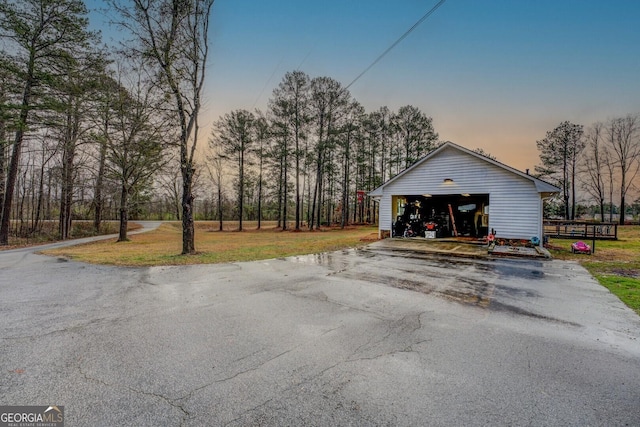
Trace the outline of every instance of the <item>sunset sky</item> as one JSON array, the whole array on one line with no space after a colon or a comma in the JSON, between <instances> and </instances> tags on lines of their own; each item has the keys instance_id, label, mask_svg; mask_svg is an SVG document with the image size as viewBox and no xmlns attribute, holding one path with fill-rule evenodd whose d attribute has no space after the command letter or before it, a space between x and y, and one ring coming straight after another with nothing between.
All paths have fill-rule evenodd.
<instances>
[{"instance_id":1,"label":"sunset sky","mask_svg":"<svg viewBox=\"0 0 640 427\"><path fill-rule=\"evenodd\" d=\"M447 0L441 7L350 88L351 93L369 112L385 105L394 111L406 104L415 105L431 117L441 140L450 140L471 149L482 148L503 162L522 170L535 167L539 160L535 142L565 119L585 126L617 116L640 112L640 2L633 0L592 1L588 0ZM438 2L434 0L359 1L339 0L310 1L304 0L216 0L213 9L211 32L211 47L203 124L208 126L221 115L234 109L265 108L272 91L287 71L299 69L313 77L329 76L347 85L377 57ZM92 26L102 27L106 42L113 32L101 26L105 15L91 12ZM87 3L90 9L105 7L98 0Z\"/></svg>"}]
</instances>

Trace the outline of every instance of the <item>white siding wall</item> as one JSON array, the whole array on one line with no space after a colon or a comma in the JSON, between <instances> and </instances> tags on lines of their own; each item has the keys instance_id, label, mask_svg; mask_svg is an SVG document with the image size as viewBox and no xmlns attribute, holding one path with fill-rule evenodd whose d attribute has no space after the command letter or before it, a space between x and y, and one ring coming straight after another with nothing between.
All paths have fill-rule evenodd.
<instances>
[{"instance_id":1,"label":"white siding wall","mask_svg":"<svg viewBox=\"0 0 640 427\"><path fill-rule=\"evenodd\" d=\"M394 219L392 216L392 194L385 191L383 195L380 200L379 213L379 230L391 230Z\"/></svg>"},{"instance_id":2,"label":"white siding wall","mask_svg":"<svg viewBox=\"0 0 640 427\"><path fill-rule=\"evenodd\" d=\"M448 148L418 166L384 187L380 203L380 230L390 230L393 219L391 217L391 203L393 195L420 195L424 194L441 195L469 193L470 194L490 194L489 228L496 230L498 237L528 239L534 236L541 238L540 196L536 189L534 182L504 169L453 148ZM448 184L443 182L446 177L452 179L454 183Z\"/></svg>"}]
</instances>

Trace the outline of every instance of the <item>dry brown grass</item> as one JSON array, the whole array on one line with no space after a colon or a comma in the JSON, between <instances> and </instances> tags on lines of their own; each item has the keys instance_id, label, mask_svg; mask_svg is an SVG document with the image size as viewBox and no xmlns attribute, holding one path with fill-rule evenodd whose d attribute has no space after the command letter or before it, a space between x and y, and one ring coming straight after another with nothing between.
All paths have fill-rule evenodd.
<instances>
[{"instance_id":1,"label":"dry brown grass","mask_svg":"<svg viewBox=\"0 0 640 427\"><path fill-rule=\"evenodd\" d=\"M59 241L58 220L53 221L43 221L36 231L22 237L17 237L13 235L9 235L9 246L0 246L0 251L32 246L55 242ZM105 235L118 233L119 225L119 221L103 221L101 227L100 233L96 233L94 228L93 221L83 220L76 220L72 222L72 227L69 239L75 239L100 235ZM132 231L141 228L141 225L134 222L129 222L127 230Z\"/></svg>"},{"instance_id":2,"label":"dry brown grass","mask_svg":"<svg viewBox=\"0 0 640 427\"><path fill-rule=\"evenodd\" d=\"M196 225L196 243L197 255L180 256L182 234L181 223L164 223L156 231L130 236L130 242L118 242L114 239L88 244L43 252L49 255L62 256L81 261L92 263L129 266L177 265L249 261L323 252L361 246L377 238L377 228L373 226L350 227L343 230L330 228L319 231L283 232L273 227L261 230L233 231L217 231L217 223L199 221Z\"/></svg>"}]
</instances>

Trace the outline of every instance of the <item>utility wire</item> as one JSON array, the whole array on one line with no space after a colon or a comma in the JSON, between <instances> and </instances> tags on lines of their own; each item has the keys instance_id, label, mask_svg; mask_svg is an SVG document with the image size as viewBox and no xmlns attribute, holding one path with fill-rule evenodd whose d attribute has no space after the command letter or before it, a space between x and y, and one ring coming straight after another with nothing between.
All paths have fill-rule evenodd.
<instances>
[{"instance_id":1,"label":"utility wire","mask_svg":"<svg viewBox=\"0 0 640 427\"><path fill-rule=\"evenodd\" d=\"M312 48L309 51L303 59L301 63L300 63L296 69L296 71L299 71L302 66L306 61L311 54L315 48L315 45L318 43L316 42Z\"/></svg>"},{"instance_id":2,"label":"utility wire","mask_svg":"<svg viewBox=\"0 0 640 427\"><path fill-rule=\"evenodd\" d=\"M441 0L434 6L423 16L408 30L389 47L380 55L345 88L346 90L351 86L358 80L376 64L385 56L397 45L403 40L416 28L424 21L436 11L447 0Z\"/></svg>"},{"instance_id":3,"label":"utility wire","mask_svg":"<svg viewBox=\"0 0 640 427\"><path fill-rule=\"evenodd\" d=\"M255 101L253 105L252 110L255 109L256 106L258 102L262 96L268 85L271 81L280 67L284 59L284 55L280 60L278 64L277 64L268 80L265 83L263 87Z\"/></svg>"}]
</instances>

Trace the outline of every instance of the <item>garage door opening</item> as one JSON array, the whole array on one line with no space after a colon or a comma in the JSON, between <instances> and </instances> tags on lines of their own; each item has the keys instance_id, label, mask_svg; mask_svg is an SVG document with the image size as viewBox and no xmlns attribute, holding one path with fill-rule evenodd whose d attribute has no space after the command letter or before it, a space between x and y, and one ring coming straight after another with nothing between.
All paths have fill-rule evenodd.
<instances>
[{"instance_id":1,"label":"garage door opening","mask_svg":"<svg viewBox=\"0 0 640 427\"><path fill-rule=\"evenodd\" d=\"M393 196L393 220L392 237L412 237L435 238L458 237L474 237L478 238L487 237L489 230L489 194L463 194L456 195L432 196L428 195L412 196Z\"/></svg>"}]
</instances>

